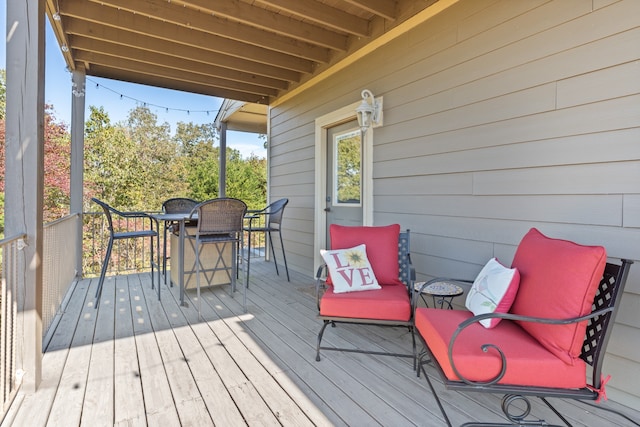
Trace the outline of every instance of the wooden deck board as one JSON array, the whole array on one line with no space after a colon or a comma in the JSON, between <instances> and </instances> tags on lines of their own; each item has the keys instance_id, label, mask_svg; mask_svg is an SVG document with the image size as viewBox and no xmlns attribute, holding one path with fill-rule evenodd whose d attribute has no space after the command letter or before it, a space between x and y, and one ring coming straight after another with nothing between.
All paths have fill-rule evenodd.
<instances>
[{"instance_id":1,"label":"wooden deck board","mask_svg":"<svg viewBox=\"0 0 640 427\"><path fill-rule=\"evenodd\" d=\"M133 324L132 295L136 296L135 292L130 292L130 287L127 280L123 277L119 277L116 282L114 333L115 337L114 348L114 416L114 425L145 426L146 421L144 401L138 358L131 356L137 354L136 342L133 330Z\"/></svg>"},{"instance_id":2,"label":"wooden deck board","mask_svg":"<svg viewBox=\"0 0 640 427\"><path fill-rule=\"evenodd\" d=\"M178 289L163 285L161 302L152 288L149 274L116 276L107 280L99 310L93 308L94 280L83 280L77 283L44 355L43 382L37 394L19 395L2 426L146 425L173 426L185 425L252 426L354 425L441 426L444 422L424 379L415 377L411 359L329 351L322 351L320 363L315 361L316 338L321 324L317 319L312 279L291 271L292 283L276 276L272 264L252 261L251 286L247 294L248 312L243 311L241 289L231 296L229 286L216 286L202 291L202 319L198 318L194 290L187 293L188 308L179 306ZM323 344L341 346L354 346L409 353L412 335L405 329L340 325L326 331ZM478 419L501 422L500 397L481 393L465 394L446 390L433 370L427 368L454 425ZM573 402L553 400L576 426L605 425L625 427L634 425L617 416ZM550 411L533 399L533 415L545 417ZM636 419L640 419L638 411L615 404L606 404L623 411Z\"/></svg>"}]
</instances>

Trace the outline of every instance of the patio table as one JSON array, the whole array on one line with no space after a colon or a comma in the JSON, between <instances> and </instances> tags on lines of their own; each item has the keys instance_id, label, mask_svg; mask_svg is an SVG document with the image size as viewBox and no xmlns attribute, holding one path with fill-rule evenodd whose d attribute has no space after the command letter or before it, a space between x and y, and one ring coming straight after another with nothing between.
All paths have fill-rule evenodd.
<instances>
[{"instance_id":1,"label":"patio table","mask_svg":"<svg viewBox=\"0 0 640 427\"><path fill-rule=\"evenodd\" d=\"M150 215L158 222L162 221L167 222L177 222L179 225L178 248L178 281L180 293L180 302L181 306L188 306L184 299L185 290L184 275L185 237L186 221L191 220L197 220L198 217L196 213L190 216L189 214L181 213L155 213ZM250 254L247 259L246 276L246 282L245 286L248 287L249 282ZM248 214L244 218L249 221L249 225L257 217L254 215ZM251 241L251 233L249 230L248 235L248 243L250 249ZM165 284L167 279L166 264L163 272L165 275ZM164 249L163 257L166 261L166 246ZM246 291L245 293L245 300L246 298Z\"/></svg>"},{"instance_id":2,"label":"patio table","mask_svg":"<svg viewBox=\"0 0 640 427\"><path fill-rule=\"evenodd\" d=\"M153 213L151 216L158 221L171 222L177 222L179 226L178 253L178 263L179 269L178 276L178 280L180 292L180 302L181 306L187 306L184 300L184 294L185 290L184 283L184 251L185 229L185 224L187 220L192 220L197 219L197 214L190 216L189 214L181 213ZM163 258L166 259L166 253L163 253ZM166 282L166 266L165 268L165 284Z\"/></svg>"}]
</instances>

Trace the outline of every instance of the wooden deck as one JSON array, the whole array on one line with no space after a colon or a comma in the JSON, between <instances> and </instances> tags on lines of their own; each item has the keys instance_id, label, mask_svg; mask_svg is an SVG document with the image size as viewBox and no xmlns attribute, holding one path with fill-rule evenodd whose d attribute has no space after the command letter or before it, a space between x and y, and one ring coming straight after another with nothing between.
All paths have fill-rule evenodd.
<instances>
[{"instance_id":1,"label":"wooden deck","mask_svg":"<svg viewBox=\"0 0 640 427\"><path fill-rule=\"evenodd\" d=\"M93 308L94 280L82 280L77 285L44 355L43 382L37 393L30 395L19 394L2 425L27 426L123 425L196 426L215 425L219 426L260 425L440 426L444 423L424 379L415 376L409 359L325 351L320 362L315 362L315 342L320 323L316 318L313 279L291 271L291 283L275 275L272 263L253 262L247 314L242 312L240 291L232 298L228 286L220 286L202 293L202 312L204 320L199 321L194 302L195 292L188 292L189 308L179 307L177 289L164 287L161 302L150 288L150 274L119 276L106 280L99 310ZM339 327L326 331L326 344L367 345L399 351L410 349L411 338L406 329ZM483 394L465 395L455 392L443 392L454 425L480 418L501 421L499 397ZM572 402L560 402L559 407L579 426L633 426L622 418ZM639 413L609 402L605 406L621 409L636 420L640 419ZM534 415L547 418L549 412L534 402Z\"/></svg>"}]
</instances>

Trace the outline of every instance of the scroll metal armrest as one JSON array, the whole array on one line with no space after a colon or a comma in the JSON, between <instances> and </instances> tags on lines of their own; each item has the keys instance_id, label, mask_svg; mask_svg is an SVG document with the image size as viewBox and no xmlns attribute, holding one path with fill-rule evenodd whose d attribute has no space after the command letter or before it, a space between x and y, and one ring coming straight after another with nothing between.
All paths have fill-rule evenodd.
<instances>
[{"instance_id":1,"label":"scroll metal armrest","mask_svg":"<svg viewBox=\"0 0 640 427\"><path fill-rule=\"evenodd\" d=\"M465 284L472 284L474 280L452 278L442 277L437 277L426 282L421 285L419 289L415 292L416 296L422 293L426 287L434 283L443 282L451 282ZM413 305L412 310L415 314L416 307L417 309L418 298L413 298ZM414 272L411 274L415 274Z\"/></svg>"},{"instance_id":2,"label":"scroll metal armrest","mask_svg":"<svg viewBox=\"0 0 640 427\"><path fill-rule=\"evenodd\" d=\"M491 343L483 344L480 349L487 354L490 348L498 352L501 359L501 370L496 376L486 381L473 381L466 378L460 373L455 364L453 357L453 353L455 342L460 333L468 326L481 320L495 318L518 321L556 325L566 325L585 321L605 314L614 310L614 307L607 307L583 316L563 319L558 319L535 317L519 315L508 313L487 313L474 316L460 323L454 332L449 343L448 352L448 359L452 369L459 379L465 383L474 386L481 386L492 385L501 380L506 371L507 361L505 356L501 349L496 345Z\"/></svg>"},{"instance_id":3,"label":"scroll metal armrest","mask_svg":"<svg viewBox=\"0 0 640 427\"><path fill-rule=\"evenodd\" d=\"M316 299L318 311L320 310L320 306L321 290L326 290L326 282L327 268L326 264L322 264L318 269L316 275L316 282L315 289Z\"/></svg>"}]
</instances>

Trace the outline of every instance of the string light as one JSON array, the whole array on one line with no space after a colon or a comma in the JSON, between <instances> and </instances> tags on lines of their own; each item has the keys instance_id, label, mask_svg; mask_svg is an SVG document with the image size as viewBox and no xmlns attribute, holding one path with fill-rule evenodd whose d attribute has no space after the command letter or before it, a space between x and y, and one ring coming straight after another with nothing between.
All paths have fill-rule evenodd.
<instances>
[{"instance_id":1,"label":"string light","mask_svg":"<svg viewBox=\"0 0 640 427\"><path fill-rule=\"evenodd\" d=\"M125 98L131 100L135 102L139 105L146 107L153 107L161 109L164 109L167 114L171 111L180 112L185 112L189 115L192 113L206 113L208 116L211 113L217 113L220 109L208 110L195 110L175 108L156 104L148 102L135 98L131 97L127 95L114 90L99 83L91 79L87 78L90 82L95 83L97 89L103 88L119 96L121 100Z\"/></svg>"}]
</instances>

